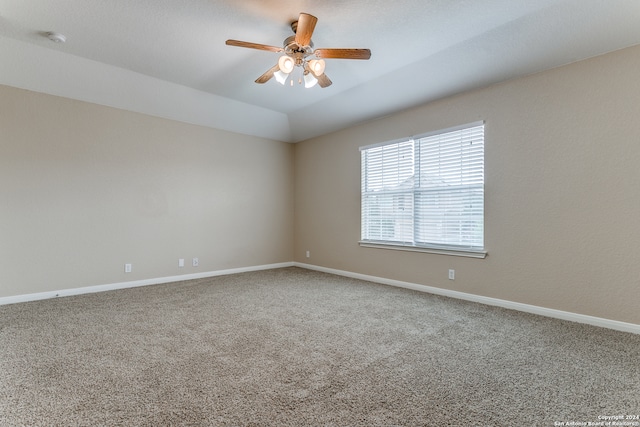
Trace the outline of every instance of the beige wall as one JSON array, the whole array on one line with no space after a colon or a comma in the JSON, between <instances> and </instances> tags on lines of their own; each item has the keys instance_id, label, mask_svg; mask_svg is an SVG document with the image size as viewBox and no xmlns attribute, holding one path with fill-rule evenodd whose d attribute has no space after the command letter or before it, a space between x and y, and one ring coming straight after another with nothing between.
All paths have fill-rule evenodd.
<instances>
[{"instance_id":1,"label":"beige wall","mask_svg":"<svg viewBox=\"0 0 640 427\"><path fill-rule=\"evenodd\" d=\"M295 196L295 260L309 264L443 288L620 321L640 324L640 91L640 47L634 47L564 67L429 104L385 118L297 144L295 154L296 179ZM486 170L485 243L489 256L483 260L359 247L360 227L360 146L468 123L485 119L485 166ZM447 274L450 268L456 269L456 281L448 281ZM311 251L311 258L305 258L305 250Z\"/></svg>"},{"instance_id":2,"label":"beige wall","mask_svg":"<svg viewBox=\"0 0 640 427\"><path fill-rule=\"evenodd\" d=\"M639 324L640 219L640 80L635 77L640 66L639 46L528 77L453 97L296 145L240 135L42 94L0 85L0 297L291 261L439 287L496 298ZM486 247L490 255L484 260L360 247L360 146L476 121L486 120ZM449 268L456 268L456 281L446 280ZM124 274L123 263L133 263L133 273ZM199 268L189 266L192 256L201 259ZM186 268L177 268L177 258L186 258Z\"/></svg>"},{"instance_id":3,"label":"beige wall","mask_svg":"<svg viewBox=\"0 0 640 427\"><path fill-rule=\"evenodd\" d=\"M0 297L187 274L291 261L293 257L293 146L285 143L230 133L4 86L0 88ZM124 263L133 263L133 273L124 274ZM191 267L190 259L199 257L199 268ZM186 267L178 268L178 258L186 258Z\"/></svg>"}]
</instances>

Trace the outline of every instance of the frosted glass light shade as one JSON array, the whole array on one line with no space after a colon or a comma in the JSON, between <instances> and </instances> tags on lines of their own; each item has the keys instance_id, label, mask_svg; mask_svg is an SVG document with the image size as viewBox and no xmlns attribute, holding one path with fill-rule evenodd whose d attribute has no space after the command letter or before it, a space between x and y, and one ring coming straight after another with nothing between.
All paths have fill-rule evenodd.
<instances>
[{"instance_id":1,"label":"frosted glass light shade","mask_svg":"<svg viewBox=\"0 0 640 427\"><path fill-rule=\"evenodd\" d=\"M283 73L283 72L279 70L274 73L274 76L277 82L283 85L284 85L289 75L290 74Z\"/></svg>"},{"instance_id":2,"label":"frosted glass light shade","mask_svg":"<svg viewBox=\"0 0 640 427\"><path fill-rule=\"evenodd\" d=\"M308 63L310 71L316 76L319 76L323 74L325 70L325 65L326 65L324 60L312 60Z\"/></svg>"},{"instance_id":3,"label":"frosted glass light shade","mask_svg":"<svg viewBox=\"0 0 640 427\"><path fill-rule=\"evenodd\" d=\"M305 88L310 88L315 86L318 82L318 80L313 76L311 72L306 72L304 75Z\"/></svg>"},{"instance_id":4,"label":"frosted glass light shade","mask_svg":"<svg viewBox=\"0 0 640 427\"><path fill-rule=\"evenodd\" d=\"M292 72L294 68L295 64L294 60L291 57L284 55L280 57L278 61L278 65L280 69L283 73L288 74Z\"/></svg>"}]
</instances>

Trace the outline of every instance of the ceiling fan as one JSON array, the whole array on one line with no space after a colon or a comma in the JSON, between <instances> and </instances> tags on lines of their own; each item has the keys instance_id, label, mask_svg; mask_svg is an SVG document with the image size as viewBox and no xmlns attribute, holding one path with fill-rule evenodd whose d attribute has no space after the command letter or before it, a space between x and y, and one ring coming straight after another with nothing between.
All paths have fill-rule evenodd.
<instances>
[{"instance_id":1,"label":"ceiling fan","mask_svg":"<svg viewBox=\"0 0 640 427\"><path fill-rule=\"evenodd\" d=\"M285 39L282 47L273 46L230 39L226 41L226 45L283 53L275 65L254 81L263 85L274 76L278 82L284 85L297 66L302 70L301 76L298 81L301 85L304 80L305 87L309 88L318 84L323 88L329 87L332 83L325 73L325 59L351 59L368 60L371 55L370 49L332 48L321 48L315 49L311 38L318 19L314 16L306 13L300 13L298 20L291 23L291 28L295 34ZM291 75L290 84L294 85L294 79Z\"/></svg>"}]
</instances>

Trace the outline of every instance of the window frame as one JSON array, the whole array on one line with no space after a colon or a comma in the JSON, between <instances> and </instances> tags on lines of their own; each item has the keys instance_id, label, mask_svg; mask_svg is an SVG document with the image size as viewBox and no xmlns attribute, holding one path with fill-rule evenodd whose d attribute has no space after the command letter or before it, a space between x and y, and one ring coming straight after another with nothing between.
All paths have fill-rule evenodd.
<instances>
[{"instance_id":1,"label":"window frame","mask_svg":"<svg viewBox=\"0 0 640 427\"><path fill-rule=\"evenodd\" d=\"M484 133L486 124L483 120L458 126L438 130L409 137L364 146L360 147L361 155L361 204L360 209L361 217L361 238L359 242L360 247L419 252L477 258L485 258L487 254L484 239L484 230L485 216L484 207L485 195L484 162L485 158L484 145ZM398 189L386 190L380 193L382 197L391 195L392 199L386 200L395 208L396 201L392 194L401 194L412 193L411 203L415 203L416 195L421 192L425 194L425 189L414 181L420 177L420 161L413 151L419 150L415 147L424 139L453 132L476 128L482 126L482 139L483 143L481 154L482 164L480 169L482 174L481 184L475 184L475 190L481 189L482 198L481 208L482 228L481 247L472 245L445 244L430 242L417 242L416 221L417 214L414 207L411 213L413 231L410 233L412 238L402 238L402 231L399 240L393 239L385 240L365 239L371 225L373 218L369 217L365 218L365 196L372 193L365 189L365 180L371 178L369 170L365 171L365 151L383 147L392 147L396 145L400 151L400 144L407 142L412 144L411 152L413 167L410 179L406 167L402 170L404 178L399 176L396 185ZM400 188L408 180L412 180L411 187ZM396 216L390 216L386 218L381 216L380 220L395 220ZM451 194L455 193L457 189L452 188Z\"/></svg>"}]
</instances>

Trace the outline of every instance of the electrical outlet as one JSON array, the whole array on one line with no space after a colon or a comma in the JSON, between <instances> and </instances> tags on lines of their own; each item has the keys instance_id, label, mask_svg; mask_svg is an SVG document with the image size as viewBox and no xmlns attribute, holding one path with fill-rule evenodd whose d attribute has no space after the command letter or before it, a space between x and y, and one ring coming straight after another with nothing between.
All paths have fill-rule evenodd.
<instances>
[{"instance_id":1,"label":"electrical outlet","mask_svg":"<svg viewBox=\"0 0 640 427\"><path fill-rule=\"evenodd\" d=\"M178 266L179 267L184 267L185 265L184 259L179 259Z\"/></svg>"},{"instance_id":2,"label":"electrical outlet","mask_svg":"<svg viewBox=\"0 0 640 427\"><path fill-rule=\"evenodd\" d=\"M192 266L194 267L198 267L199 263L199 259L197 258L193 258L192 261Z\"/></svg>"},{"instance_id":3,"label":"electrical outlet","mask_svg":"<svg viewBox=\"0 0 640 427\"><path fill-rule=\"evenodd\" d=\"M124 272L127 273L131 273L132 271L132 264L125 264L124 268Z\"/></svg>"},{"instance_id":4,"label":"electrical outlet","mask_svg":"<svg viewBox=\"0 0 640 427\"><path fill-rule=\"evenodd\" d=\"M306 258L310 258L310 252L308 249L306 252Z\"/></svg>"},{"instance_id":5,"label":"electrical outlet","mask_svg":"<svg viewBox=\"0 0 640 427\"><path fill-rule=\"evenodd\" d=\"M449 281L450 280L455 280L455 270L453 269L449 269L448 274Z\"/></svg>"}]
</instances>

